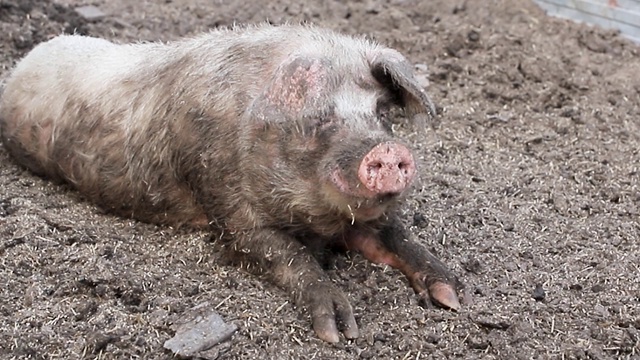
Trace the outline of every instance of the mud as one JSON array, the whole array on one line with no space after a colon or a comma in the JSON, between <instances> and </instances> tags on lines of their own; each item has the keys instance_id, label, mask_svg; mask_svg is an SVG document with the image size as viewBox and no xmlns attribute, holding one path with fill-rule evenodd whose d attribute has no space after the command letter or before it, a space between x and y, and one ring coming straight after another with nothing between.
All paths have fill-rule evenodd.
<instances>
[{"instance_id":1,"label":"mud","mask_svg":"<svg viewBox=\"0 0 640 360\"><path fill-rule=\"evenodd\" d=\"M640 153L640 47L611 32L548 17L530 1L449 2L445 1L323 1L308 6L285 0L257 3L246 1L93 1L109 16L92 24L81 19L69 7L85 2L66 0L61 2L0 0L0 76L34 45L64 31L76 31L117 41L168 40L236 22L311 22L351 34L365 34L403 52L415 64L439 109L440 118L425 134L400 128L403 139L414 146L422 163L421 181L403 210L413 232L461 278L475 301L457 313L435 308L422 308L400 272L370 263L358 255L337 256L326 268L336 285L349 295L362 334L359 339L331 346L314 337L307 314L291 305L289 295L259 278L221 261L208 234L155 226L105 214L69 188L42 179L17 166L0 146L0 352L3 358L63 359L86 358L172 358L161 345L175 333L172 327L186 310L208 301L224 318L240 327L231 340L212 349L207 358L233 359L366 358L395 359L490 358L637 359L640 355Z\"/></svg>"}]
</instances>

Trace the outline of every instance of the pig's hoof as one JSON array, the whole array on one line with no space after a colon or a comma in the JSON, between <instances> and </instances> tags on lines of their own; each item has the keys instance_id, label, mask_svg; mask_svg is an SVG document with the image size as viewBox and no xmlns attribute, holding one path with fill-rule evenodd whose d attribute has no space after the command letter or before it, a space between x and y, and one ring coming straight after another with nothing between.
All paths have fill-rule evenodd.
<instances>
[{"instance_id":1,"label":"pig's hoof","mask_svg":"<svg viewBox=\"0 0 640 360\"><path fill-rule=\"evenodd\" d=\"M456 278L444 270L436 276L432 276L432 271L417 272L410 279L411 285L418 295L420 304L425 307L436 305L456 311L459 311L462 306L457 291L463 287Z\"/></svg>"},{"instance_id":2,"label":"pig's hoof","mask_svg":"<svg viewBox=\"0 0 640 360\"><path fill-rule=\"evenodd\" d=\"M354 317L352 308L345 295L333 286L326 284L316 284L307 289L307 305L311 313L313 328L319 338L330 343L337 343L339 340L339 333L338 326L339 324L346 339L353 339L359 336L358 328Z\"/></svg>"},{"instance_id":3,"label":"pig's hoof","mask_svg":"<svg viewBox=\"0 0 640 360\"><path fill-rule=\"evenodd\" d=\"M425 303L429 302L429 301L446 308L456 311L460 310L461 304L455 289L452 285L442 282L435 282L429 286L428 290L424 290L418 294Z\"/></svg>"}]
</instances>

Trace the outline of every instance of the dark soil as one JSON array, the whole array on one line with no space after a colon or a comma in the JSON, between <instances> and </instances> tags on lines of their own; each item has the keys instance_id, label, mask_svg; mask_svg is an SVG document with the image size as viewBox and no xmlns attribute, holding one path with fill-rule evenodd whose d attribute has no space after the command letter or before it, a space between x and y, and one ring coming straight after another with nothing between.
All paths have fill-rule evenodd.
<instances>
[{"instance_id":1,"label":"dark soil","mask_svg":"<svg viewBox=\"0 0 640 360\"><path fill-rule=\"evenodd\" d=\"M353 302L362 337L331 346L315 338L307 313L293 306L287 294L262 279L221 262L206 232L178 231L108 215L65 186L54 185L18 167L0 146L0 358L71 359L172 358L161 345L175 333L171 326L190 308L208 301L226 319L240 328L231 340L215 347L207 357L226 359L424 359L478 358L497 359L640 359L640 47L611 32L548 17L530 1L373 0L346 2L332 0L304 3L289 0L247 1L161 0L145 1L91 0L109 15L92 24L75 15L71 7L87 1L0 0L0 62L2 75L34 45L66 30L122 41L167 40L215 27L239 23L308 21L348 33L368 35L405 53L414 63L429 66L430 91L441 112L439 122L425 134L403 134L423 159L422 181L405 205L406 217L422 241L444 260L466 285L475 302L457 313L435 308L422 308L400 272L368 263L359 255L338 256L327 271Z\"/></svg>"}]
</instances>

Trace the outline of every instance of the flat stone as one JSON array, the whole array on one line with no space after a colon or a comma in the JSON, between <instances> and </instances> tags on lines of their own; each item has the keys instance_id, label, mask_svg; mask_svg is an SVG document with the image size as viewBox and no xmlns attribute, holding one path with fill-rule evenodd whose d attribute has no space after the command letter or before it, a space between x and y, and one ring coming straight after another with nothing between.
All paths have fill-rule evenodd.
<instances>
[{"instance_id":1,"label":"flat stone","mask_svg":"<svg viewBox=\"0 0 640 360\"><path fill-rule=\"evenodd\" d=\"M207 350L229 338L237 329L237 325L225 323L223 319L213 310L206 310L208 304L204 304L192 309L191 314L185 316L186 321L177 327L175 336L164 343L164 347L179 356L186 357L192 357L199 353Z\"/></svg>"},{"instance_id":2,"label":"flat stone","mask_svg":"<svg viewBox=\"0 0 640 360\"><path fill-rule=\"evenodd\" d=\"M75 10L77 13L88 21L97 21L103 19L106 15L104 12L97 7L92 5L87 5L89 6L83 6L75 8Z\"/></svg>"}]
</instances>

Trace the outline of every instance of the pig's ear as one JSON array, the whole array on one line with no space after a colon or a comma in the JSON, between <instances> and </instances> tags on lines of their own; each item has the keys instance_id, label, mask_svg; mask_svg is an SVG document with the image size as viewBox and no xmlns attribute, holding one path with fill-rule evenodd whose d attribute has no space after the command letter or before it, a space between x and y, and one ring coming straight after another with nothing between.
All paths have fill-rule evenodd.
<instances>
[{"instance_id":1,"label":"pig's ear","mask_svg":"<svg viewBox=\"0 0 640 360\"><path fill-rule=\"evenodd\" d=\"M375 79L384 86L390 89L395 96L400 106L411 116L421 113L428 113L432 120L436 115L436 110L434 105L430 98L419 84L414 74L411 64L397 51L390 49L384 49L373 53L370 57L371 72Z\"/></svg>"},{"instance_id":2,"label":"pig's ear","mask_svg":"<svg viewBox=\"0 0 640 360\"><path fill-rule=\"evenodd\" d=\"M318 109L322 103L323 97L327 94L328 78L327 70L330 66L327 59L307 56L293 56L281 64L275 71L267 85L253 103L251 111L255 114L270 114L262 118L272 120L282 118L301 118Z\"/></svg>"}]
</instances>

